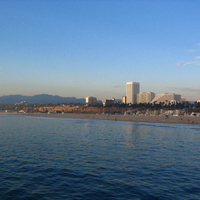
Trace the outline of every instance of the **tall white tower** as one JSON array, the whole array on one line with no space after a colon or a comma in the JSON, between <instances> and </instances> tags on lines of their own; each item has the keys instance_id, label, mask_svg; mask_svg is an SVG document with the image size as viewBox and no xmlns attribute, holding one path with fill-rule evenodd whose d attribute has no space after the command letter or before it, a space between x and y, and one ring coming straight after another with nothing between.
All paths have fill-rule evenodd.
<instances>
[{"instance_id":1,"label":"tall white tower","mask_svg":"<svg viewBox=\"0 0 200 200\"><path fill-rule=\"evenodd\" d=\"M126 100L128 101L126 101L128 105L129 103L133 104L137 103L137 94L140 93L140 83L138 82L127 82L126 85Z\"/></svg>"}]
</instances>

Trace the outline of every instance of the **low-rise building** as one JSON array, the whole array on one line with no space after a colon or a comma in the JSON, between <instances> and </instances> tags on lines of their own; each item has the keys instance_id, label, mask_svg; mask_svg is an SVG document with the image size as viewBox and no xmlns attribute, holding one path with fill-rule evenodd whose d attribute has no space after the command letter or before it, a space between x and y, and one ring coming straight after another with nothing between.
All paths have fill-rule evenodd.
<instances>
[{"instance_id":1,"label":"low-rise building","mask_svg":"<svg viewBox=\"0 0 200 200\"><path fill-rule=\"evenodd\" d=\"M160 104L158 103L163 103L167 104L171 102L180 102L181 100L181 95L172 93L162 93L164 94L159 94L155 96L151 102L151 103Z\"/></svg>"},{"instance_id":2,"label":"low-rise building","mask_svg":"<svg viewBox=\"0 0 200 200\"><path fill-rule=\"evenodd\" d=\"M127 99L126 96L122 96L122 103L125 104L127 103Z\"/></svg>"},{"instance_id":3,"label":"low-rise building","mask_svg":"<svg viewBox=\"0 0 200 200\"><path fill-rule=\"evenodd\" d=\"M155 93L151 92L145 92L137 94L137 103L150 103L153 99L155 97Z\"/></svg>"},{"instance_id":4,"label":"low-rise building","mask_svg":"<svg viewBox=\"0 0 200 200\"><path fill-rule=\"evenodd\" d=\"M88 105L92 104L97 103L97 98L95 97L90 96L85 98L87 100L85 100L87 105Z\"/></svg>"},{"instance_id":5,"label":"low-rise building","mask_svg":"<svg viewBox=\"0 0 200 200\"><path fill-rule=\"evenodd\" d=\"M104 106L111 105L115 103L115 101L116 103L115 98L109 98L111 99L106 99L102 100L103 107Z\"/></svg>"}]
</instances>

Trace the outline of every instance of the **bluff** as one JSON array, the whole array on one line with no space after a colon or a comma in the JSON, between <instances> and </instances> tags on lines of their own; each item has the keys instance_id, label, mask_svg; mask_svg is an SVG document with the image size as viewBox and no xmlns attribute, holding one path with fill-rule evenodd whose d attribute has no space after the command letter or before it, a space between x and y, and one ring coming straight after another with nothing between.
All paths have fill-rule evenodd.
<instances>
[{"instance_id":1,"label":"bluff","mask_svg":"<svg viewBox=\"0 0 200 200\"><path fill-rule=\"evenodd\" d=\"M108 107L92 107L76 106L68 107L56 106L54 107L41 107L35 108L34 112L55 112L60 111L58 112L75 113L89 113L94 114L109 113L113 114L115 113L124 114L125 111L127 111L127 108Z\"/></svg>"}]
</instances>

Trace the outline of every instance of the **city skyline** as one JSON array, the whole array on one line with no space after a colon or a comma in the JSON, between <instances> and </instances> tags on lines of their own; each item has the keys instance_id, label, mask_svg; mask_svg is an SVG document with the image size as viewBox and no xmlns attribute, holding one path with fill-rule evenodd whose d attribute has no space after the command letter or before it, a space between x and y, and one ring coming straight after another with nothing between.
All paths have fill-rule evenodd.
<instances>
[{"instance_id":1,"label":"city skyline","mask_svg":"<svg viewBox=\"0 0 200 200\"><path fill-rule=\"evenodd\" d=\"M189 101L195 101L200 99L200 83L199 79L200 67L200 48L199 23L200 15L199 11L200 1L164 1L152 0L134 1L130 0L120 1L93 1L87 0L67 1L63 0L53 1L0 1L1 30L0 37L1 42L0 55L0 96L20 94L30 96L41 94L48 94L69 97L83 98L91 95L103 99L114 97L118 99L126 95L126 87L124 83L134 80L141 83L140 92L146 92L151 91L157 94L166 93L180 94Z\"/></svg>"}]
</instances>

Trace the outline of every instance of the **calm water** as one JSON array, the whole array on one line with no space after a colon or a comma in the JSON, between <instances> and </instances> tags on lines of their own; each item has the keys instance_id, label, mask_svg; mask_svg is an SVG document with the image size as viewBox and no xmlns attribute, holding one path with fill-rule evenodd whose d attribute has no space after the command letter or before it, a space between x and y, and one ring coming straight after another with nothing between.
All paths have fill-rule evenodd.
<instances>
[{"instance_id":1,"label":"calm water","mask_svg":"<svg viewBox=\"0 0 200 200\"><path fill-rule=\"evenodd\" d=\"M200 199L200 126L196 125L141 123L75 119L40 118L34 117L0 115L0 199L11 199L15 200L20 199L35 199L39 200L58 199L135 199L168 199L172 200L187 199Z\"/></svg>"}]
</instances>

